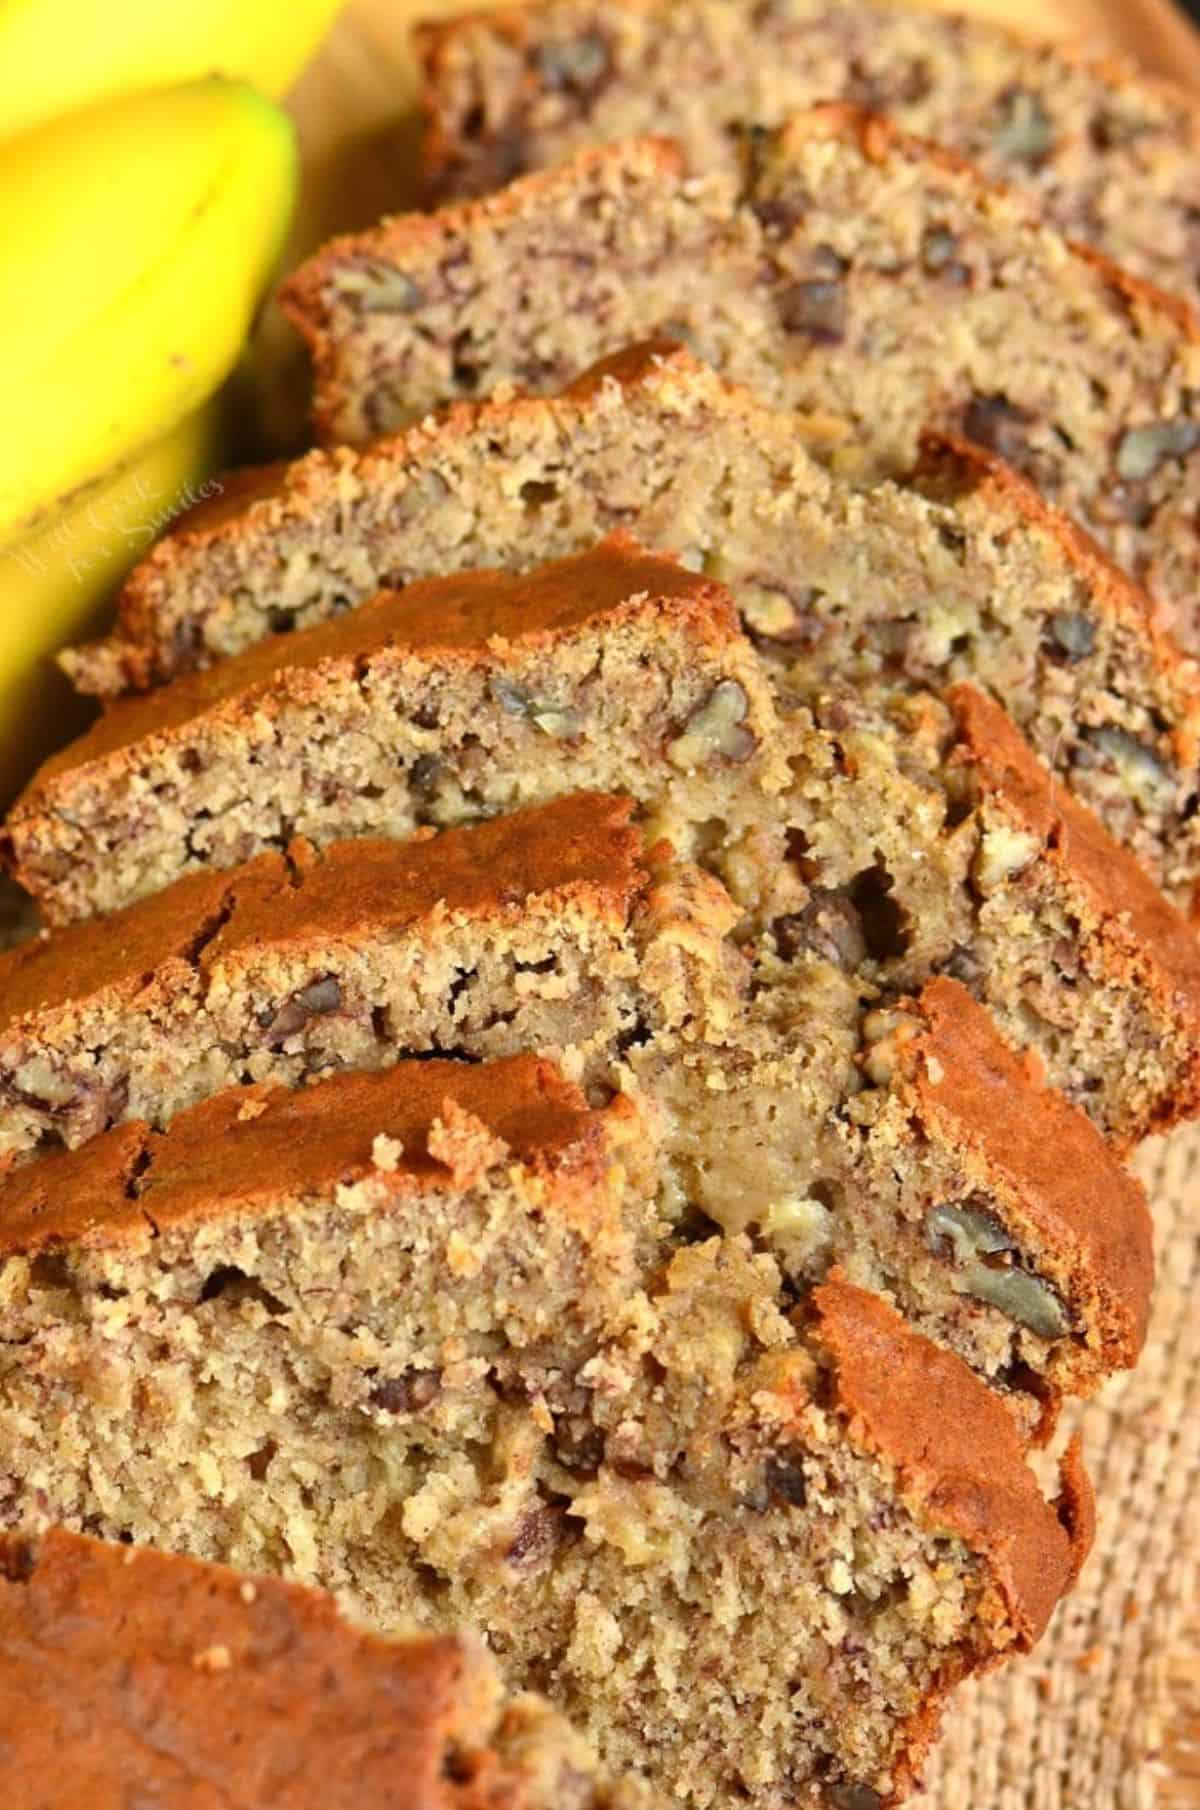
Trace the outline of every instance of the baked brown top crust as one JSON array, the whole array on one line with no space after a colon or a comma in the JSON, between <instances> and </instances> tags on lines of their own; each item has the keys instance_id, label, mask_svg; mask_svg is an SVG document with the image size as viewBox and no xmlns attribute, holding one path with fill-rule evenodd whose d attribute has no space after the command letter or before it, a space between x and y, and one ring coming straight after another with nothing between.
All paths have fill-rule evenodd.
<instances>
[{"instance_id":1,"label":"baked brown top crust","mask_svg":"<svg viewBox=\"0 0 1200 1810\"><path fill-rule=\"evenodd\" d=\"M397 1191L467 1182L499 1161L510 1160L543 1172L597 1167L603 1138L602 1119L588 1108L584 1095L546 1060L524 1055L486 1064L438 1060L406 1062L381 1071L345 1073L295 1091L270 1086L228 1091L179 1116L160 1138L139 1191L139 1201L159 1228L226 1215L233 1201L241 1211L265 1208L283 1197L354 1184L380 1172L373 1145L380 1134L402 1146L394 1167L384 1171ZM434 1137L434 1125L452 1121L462 1136Z\"/></svg>"},{"instance_id":2,"label":"baked brown top crust","mask_svg":"<svg viewBox=\"0 0 1200 1810\"><path fill-rule=\"evenodd\" d=\"M161 894L136 902L105 919L95 919L39 935L0 954L0 1032L30 1014L46 1012L106 991L128 997L150 976L176 961L188 963L234 909L234 901L247 901L259 889L273 901L288 887L288 868L283 856L270 852L234 871L200 871L185 877Z\"/></svg>"},{"instance_id":3,"label":"baked brown top crust","mask_svg":"<svg viewBox=\"0 0 1200 1810\"><path fill-rule=\"evenodd\" d=\"M351 1626L339 1616L332 1598L274 1578L254 1577L148 1549L109 1545L54 1528L37 1540L0 1535L0 1738L7 1810L130 1810L136 1803L160 1810L213 1810L215 1804L269 1806L274 1810L437 1810L516 1801L521 1796L487 1747L498 1709L498 1687L481 1651L457 1636L425 1636L393 1643ZM457 1749L473 1763L448 1766Z\"/></svg>"},{"instance_id":4,"label":"baked brown top crust","mask_svg":"<svg viewBox=\"0 0 1200 1810\"><path fill-rule=\"evenodd\" d=\"M901 1046L898 1059L907 1072L922 1119L987 1186L1013 1198L1052 1250L1062 1253L1095 1284L1109 1315L1121 1326L1124 1363L1133 1363L1145 1340L1154 1275L1152 1225L1143 1186L1120 1162L1090 1118L1037 1078L999 1034L989 1013L955 980L940 976L925 987L914 1006L924 1022L923 1032Z\"/></svg>"},{"instance_id":5,"label":"baked brown top crust","mask_svg":"<svg viewBox=\"0 0 1200 1810\"><path fill-rule=\"evenodd\" d=\"M0 1256L35 1252L56 1241L69 1239L88 1248L106 1248L146 1234L148 1222L136 1203L137 1179L145 1165L152 1134L144 1122L130 1121L107 1131L75 1151L52 1151L39 1161L7 1174L0 1183Z\"/></svg>"},{"instance_id":6,"label":"baked brown top crust","mask_svg":"<svg viewBox=\"0 0 1200 1810\"><path fill-rule=\"evenodd\" d=\"M571 892L597 911L623 916L647 877L641 862L642 836L630 823L633 806L628 799L583 792L464 828L423 834L407 842L359 838L331 845L319 855L306 844L295 844L288 860L271 853L229 872L195 874L110 916L54 932L0 956L0 1032L23 1017L63 1009L110 990L125 997L165 975L172 961L207 967L240 948L349 935L359 928L404 925L444 904L447 911L483 915L544 891Z\"/></svg>"},{"instance_id":7,"label":"baked brown top crust","mask_svg":"<svg viewBox=\"0 0 1200 1810\"><path fill-rule=\"evenodd\" d=\"M623 388L636 388L661 373L674 371L678 375L691 376L703 373L709 381L732 393L734 389L709 368L704 366L677 340L663 334L627 346L594 362L562 389L558 399L573 402L587 402L609 379ZM536 398L520 398L527 405Z\"/></svg>"},{"instance_id":8,"label":"baked brown top crust","mask_svg":"<svg viewBox=\"0 0 1200 1810\"><path fill-rule=\"evenodd\" d=\"M835 1407L847 1418L851 1438L896 1467L902 1493L921 1502L926 1515L959 1537L990 1566L1024 1649L1041 1635L1057 1602L1073 1582L1090 1545L1094 1523L1090 1487L1077 1452L1072 1460L1058 1506L1046 1502L1028 1465L1015 1421L994 1392L955 1355L931 1344L882 1299L835 1276L814 1291L813 1337L833 1361Z\"/></svg>"},{"instance_id":9,"label":"baked brown top crust","mask_svg":"<svg viewBox=\"0 0 1200 1810\"><path fill-rule=\"evenodd\" d=\"M523 575L497 570L468 571L414 583L397 592L386 592L354 611L297 633L271 637L206 670L181 677L157 693L120 699L86 734L47 760L13 807L14 817L44 809L55 779L113 755L141 741L167 735L225 703L251 709L274 689L286 689L291 675L310 672L328 662L361 660L389 649L428 657L447 656L468 663L494 658L505 644L533 645L631 604L684 606L691 626L713 641L740 639L740 622L729 592L665 557L645 552L631 536L617 533L585 553L549 563Z\"/></svg>"},{"instance_id":10,"label":"baked brown top crust","mask_svg":"<svg viewBox=\"0 0 1200 1810\"><path fill-rule=\"evenodd\" d=\"M1153 980L1166 1005L1193 1028L1200 1022L1200 939L1189 923L1161 894L1133 856L1111 838L1100 821L1042 766L1005 711L978 688L966 682L951 687L946 694L959 725L962 758L970 762L984 788L1002 801L1021 825L1042 844L1045 856L1100 920L1100 933L1115 945L1123 946Z\"/></svg>"},{"instance_id":11,"label":"baked brown top crust","mask_svg":"<svg viewBox=\"0 0 1200 1810\"><path fill-rule=\"evenodd\" d=\"M204 951L203 964L210 967L238 950L279 942L282 926L289 942L301 943L316 937L336 938L414 922L441 907L459 916L485 916L549 891L587 898L594 911L623 921L648 876L641 862L644 838L631 821L633 805L627 798L578 792L517 813L442 832L429 832L401 842L370 838L340 842L318 853L305 843L293 848L298 883L286 901L286 919L281 921L278 904L260 890L251 892Z\"/></svg>"},{"instance_id":12,"label":"baked brown top crust","mask_svg":"<svg viewBox=\"0 0 1200 1810\"><path fill-rule=\"evenodd\" d=\"M288 1200L376 1178L397 1194L470 1183L499 1161L511 1160L545 1175L597 1177L603 1164L604 1121L550 1062L525 1054L486 1064L414 1059L377 1072L347 1071L295 1091L267 1084L231 1089L178 1115L163 1133L135 1121L102 1134L74 1151L56 1153L12 1173L0 1186L0 1254L27 1253L57 1242L104 1247L156 1230L286 1206ZM374 1146L380 1136L389 1141L382 1155Z\"/></svg>"}]
</instances>

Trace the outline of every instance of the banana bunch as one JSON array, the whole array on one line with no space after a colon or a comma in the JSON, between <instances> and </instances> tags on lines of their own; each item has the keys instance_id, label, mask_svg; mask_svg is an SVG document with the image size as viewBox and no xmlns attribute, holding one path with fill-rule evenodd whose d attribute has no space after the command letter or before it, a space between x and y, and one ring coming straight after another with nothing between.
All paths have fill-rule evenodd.
<instances>
[{"instance_id":1,"label":"banana bunch","mask_svg":"<svg viewBox=\"0 0 1200 1810\"><path fill-rule=\"evenodd\" d=\"M272 98L284 93L305 66L341 4L341 0L188 0L122 0L115 6L99 5L96 0L0 0L0 139L89 106L152 90L191 82L213 72L246 82Z\"/></svg>"},{"instance_id":2,"label":"banana bunch","mask_svg":"<svg viewBox=\"0 0 1200 1810\"><path fill-rule=\"evenodd\" d=\"M90 0L0 0L0 388L5 432L0 437L0 805L28 774L50 736L62 736L68 702L48 658L63 643L91 630L97 610L157 532L199 497L227 453L217 394L235 366L286 239L297 193L296 139L288 116L268 97L289 85L336 9L336 0L192 0L188 7L136 0L105 10Z\"/></svg>"}]
</instances>

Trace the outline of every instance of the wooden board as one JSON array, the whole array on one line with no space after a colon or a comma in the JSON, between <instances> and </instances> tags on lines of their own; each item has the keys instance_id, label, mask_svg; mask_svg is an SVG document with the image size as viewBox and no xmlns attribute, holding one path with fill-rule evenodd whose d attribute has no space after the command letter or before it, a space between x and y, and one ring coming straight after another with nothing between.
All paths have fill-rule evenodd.
<instances>
[{"instance_id":1,"label":"wooden board","mask_svg":"<svg viewBox=\"0 0 1200 1810\"><path fill-rule=\"evenodd\" d=\"M410 199L417 134L415 111L416 73L408 48L408 26L413 19L459 10L467 0L350 0L319 58L306 74L291 100L301 133L305 170L304 198L288 256L291 263L333 233L364 225ZM1146 66L1200 91L1200 37L1167 0L958 0L946 10L971 10L1032 32L1083 39L1091 48L1116 50L1135 56ZM1160 1796L1162 1810L1200 1810L1200 1607L1192 1651L1169 1659L1176 1713L1164 1736L1162 1757L1167 1773ZM273 450L295 440L303 431L297 408L299 362L278 317L265 322L268 431Z\"/></svg>"}]
</instances>

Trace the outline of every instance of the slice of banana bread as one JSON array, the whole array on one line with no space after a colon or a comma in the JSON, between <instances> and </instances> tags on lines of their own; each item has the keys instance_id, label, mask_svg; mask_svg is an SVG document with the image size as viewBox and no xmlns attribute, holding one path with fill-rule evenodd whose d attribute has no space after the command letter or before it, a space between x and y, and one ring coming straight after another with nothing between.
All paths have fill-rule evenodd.
<instances>
[{"instance_id":1,"label":"slice of banana bread","mask_svg":"<svg viewBox=\"0 0 1200 1810\"><path fill-rule=\"evenodd\" d=\"M810 1287L839 1262L901 1303L916 1321L1008 1391L1024 1415L1031 1385L1053 1406L1137 1357L1151 1278L1145 1202L1090 1123L1040 1082L1037 1071L1060 1055L1061 1023L1033 1068L1009 1054L987 1012L956 982L937 983L910 1007L869 950L864 918L887 907L864 893L812 892L805 910L777 922L754 959L729 940L739 912L712 879L641 844L620 801L586 796L408 846L372 841L337 844L322 859L299 853L293 873L268 856L233 875L186 880L151 902L32 945L0 975L0 1082L8 1163L59 1147L78 1148L110 1126L140 1116L160 1125L230 1084L270 1081L296 1087L331 1069L378 1070L404 1056L449 1052L472 1060L532 1049L552 1054L600 1100L631 1090L662 1120L663 1158L657 1184L670 1219L760 1229L796 1287ZM927 1217L933 1203L991 1227L989 1256L996 1271L1021 1272L982 1294L962 1249L942 1242ZM1017 1151L967 1072L996 1074L1045 1153L1041 1165ZM959 1108L927 1110L917 1075L900 1060L925 1012L931 1025L920 1058L947 1070ZM1068 1148L1090 1202L1086 1227L1052 1154ZM1106 1073L1107 1092L1082 1090L1092 1110L1122 1111L1124 1080ZM1077 1042L1112 1034L1084 1006Z\"/></svg>"},{"instance_id":2,"label":"slice of banana bread","mask_svg":"<svg viewBox=\"0 0 1200 1810\"><path fill-rule=\"evenodd\" d=\"M291 468L254 475L160 543L125 590L116 639L74 655L74 675L98 691L145 685L245 649L276 627L306 627L361 603L383 586L479 564L519 569L582 549L623 524L647 545L673 551L727 581L759 646L774 667L839 672L859 689L975 677L1004 700L1038 751L1184 904L1200 876L1196 671L1151 624L1143 596L993 455L930 446L916 489L885 484L858 494L821 471L798 447L794 419L764 408L677 349L642 347L558 399L464 406L365 452L315 453Z\"/></svg>"},{"instance_id":3,"label":"slice of banana bread","mask_svg":"<svg viewBox=\"0 0 1200 1810\"><path fill-rule=\"evenodd\" d=\"M1023 39L984 19L940 14L899 0L772 0L756 7L739 0L537 0L533 3L451 17L420 27L417 40L425 74L425 185L433 198L483 193L528 170L556 163L590 143L664 131L681 140L695 171L709 170L728 154L730 128L745 124L775 126L797 111L837 99L871 106L977 162L990 176L1028 192L1069 239L1092 243L1135 273L1189 294L1200 288L1200 137L1194 96L1147 79L1128 63Z\"/></svg>"},{"instance_id":4,"label":"slice of banana bread","mask_svg":"<svg viewBox=\"0 0 1200 1810\"><path fill-rule=\"evenodd\" d=\"M651 1792L631 1779L612 1787L598 1774L586 1744L540 1698L506 1697L493 1663L478 1640L448 1633L388 1640L344 1620L331 1598L273 1577L240 1573L147 1548L131 1549L51 1528L42 1534L0 1536L0 1737L8 1810L125 1810L142 1804L160 1810L195 1810L216 1803L274 1810L483 1810L500 1802L514 1810L602 1810L651 1805Z\"/></svg>"},{"instance_id":5,"label":"slice of banana bread","mask_svg":"<svg viewBox=\"0 0 1200 1810\"><path fill-rule=\"evenodd\" d=\"M233 1083L269 1079L295 1085L328 1067L383 1067L403 1051L497 1055L528 1047L571 1051L571 1071L591 1082L611 1069L612 1051L641 1030L688 1027L717 1041L745 983L745 959L725 942L738 914L718 885L690 868L648 862L627 801L579 793L540 808L405 843L365 839L265 856L233 872L195 875L115 916L44 936L0 958L1 1151L8 1160L61 1144L72 1148L127 1117L165 1124L177 1111Z\"/></svg>"},{"instance_id":6,"label":"slice of banana bread","mask_svg":"<svg viewBox=\"0 0 1200 1810\"><path fill-rule=\"evenodd\" d=\"M314 349L322 431L357 439L382 408L420 413L435 403L513 381L531 390L554 389L602 355L673 325L703 357L772 401L842 422L826 456L860 475L907 470L926 424L945 426L1000 452L1088 528L1161 603L1187 646L1200 645L1194 521L1200 494L1200 325L1186 306L1061 238L1018 198L986 186L967 164L856 109L834 105L750 138L741 175L690 176L678 145L662 139L625 141L524 179L493 199L390 222L327 247L285 285L284 303Z\"/></svg>"},{"instance_id":7,"label":"slice of banana bread","mask_svg":"<svg viewBox=\"0 0 1200 1810\"><path fill-rule=\"evenodd\" d=\"M10 1177L0 1207L4 1281L0 1326L0 1520L11 1526L33 1511L86 1531L145 1541L329 1587L378 1627L478 1625L514 1686L540 1689L575 1719L612 1771L642 1770L685 1803L823 1806L897 1801L912 1784L945 1694L962 1676L1031 1645L1074 1576L1090 1539L1091 1494L1074 1450L1057 1505L1045 1502L1005 1408L960 1361L912 1332L886 1303L836 1277L793 1311L775 1263L741 1236L690 1243L655 1222L628 1166L650 1139L627 1111L597 1119L527 1058L500 1069L429 1063L330 1080L292 1095L245 1089L186 1113L164 1136L132 1126Z\"/></svg>"},{"instance_id":8,"label":"slice of banana bread","mask_svg":"<svg viewBox=\"0 0 1200 1810\"><path fill-rule=\"evenodd\" d=\"M792 868L808 889L801 909L788 906L769 922L770 898L756 906L753 881L740 893L737 861L728 862L723 875L758 930L756 987L797 949L815 947L891 994L944 972L959 977L986 1003L1013 1042L1036 1049L1050 1079L1123 1146L1146 1134L1164 1112L1163 1127L1195 1113L1200 1097L1200 944L1191 925L1159 893L1136 862L1037 760L1001 707L972 685L958 684L941 701L926 694L903 698L885 715L850 686L812 693L799 711L782 719L785 732L799 716L806 730L805 756L786 795Z\"/></svg>"},{"instance_id":9,"label":"slice of banana bread","mask_svg":"<svg viewBox=\"0 0 1200 1810\"><path fill-rule=\"evenodd\" d=\"M571 789L629 792L654 811L685 850L699 827L720 821L726 844L765 835L773 801L790 781L766 677L725 589L616 535L598 548L519 577L493 570L431 580L379 598L350 617L262 643L212 670L178 679L167 691L120 702L85 736L48 761L16 803L7 821L15 872L53 924L111 911L201 866L229 867L302 834L317 844L357 834L407 835L423 823L488 816Z\"/></svg>"}]
</instances>

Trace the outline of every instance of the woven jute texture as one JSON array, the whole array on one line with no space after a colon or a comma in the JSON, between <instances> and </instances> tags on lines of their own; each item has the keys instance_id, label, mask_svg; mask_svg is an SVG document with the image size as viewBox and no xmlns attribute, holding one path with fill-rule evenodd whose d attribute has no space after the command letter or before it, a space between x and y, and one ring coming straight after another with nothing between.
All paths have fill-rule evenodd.
<instances>
[{"instance_id":1,"label":"woven jute texture","mask_svg":"<svg viewBox=\"0 0 1200 1810\"><path fill-rule=\"evenodd\" d=\"M1079 1416L1098 1499L1097 1542L1075 1595L1062 1606L1036 1653L959 1694L929 1772L919 1810L1176 1810L1196 1801L1182 1784L1188 1757L1172 1749L1171 1740L1190 1681L1188 1655L1196 1653L1200 1574L1200 1130L1193 1129L1144 1150L1137 1165L1153 1201L1160 1267L1149 1341L1137 1372L1117 1380Z\"/></svg>"}]
</instances>

